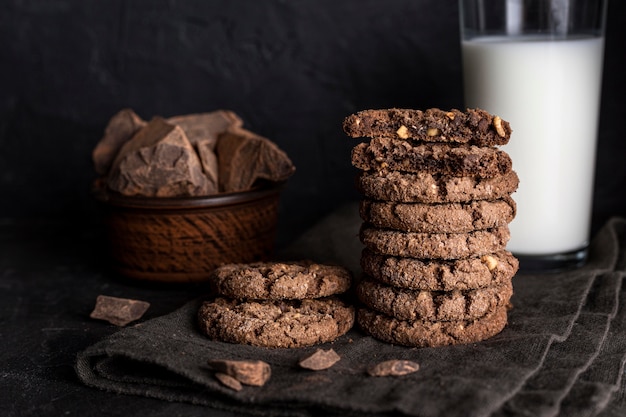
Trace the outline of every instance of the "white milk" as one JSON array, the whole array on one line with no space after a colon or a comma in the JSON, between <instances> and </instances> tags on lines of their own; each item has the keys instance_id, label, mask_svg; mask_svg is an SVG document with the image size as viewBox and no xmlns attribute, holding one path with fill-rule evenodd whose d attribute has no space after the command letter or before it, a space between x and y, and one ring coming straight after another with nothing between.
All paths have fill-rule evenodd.
<instances>
[{"instance_id":1,"label":"white milk","mask_svg":"<svg viewBox=\"0 0 626 417\"><path fill-rule=\"evenodd\" d=\"M590 226L596 138L597 134L603 51L603 38L579 38L570 40L552 41L525 37L512 39L496 38L485 38L462 42L466 107L482 108L510 122L513 130L511 141L502 148L511 155L514 169L520 177L520 186L514 197L518 207L517 216L511 224L511 239L507 248L514 253L528 255L556 254L580 249L587 245Z\"/></svg>"}]
</instances>

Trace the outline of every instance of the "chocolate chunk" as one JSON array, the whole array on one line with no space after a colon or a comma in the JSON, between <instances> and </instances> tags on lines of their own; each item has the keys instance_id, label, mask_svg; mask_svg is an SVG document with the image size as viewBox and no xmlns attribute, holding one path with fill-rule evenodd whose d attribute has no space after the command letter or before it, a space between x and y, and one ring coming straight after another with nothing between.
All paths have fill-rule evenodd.
<instances>
[{"instance_id":1,"label":"chocolate chunk","mask_svg":"<svg viewBox=\"0 0 626 417\"><path fill-rule=\"evenodd\" d=\"M268 363L258 360L243 360L239 361L233 360L211 360L207 363L211 368L219 373L223 373L232 377L243 384L249 385L260 386L264 385L271 376L271 368Z\"/></svg>"},{"instance_id":2,"label":"chocolate chunk","mask_svg":"<svg viewBox=\"0 0 626 417\"><path fill-rule=\"evenodd\" d=\"M318 349L311 355L301 360L298 364L303 368L313 370L321 370L328 369L340 360L340 356L332 349L326 350Z\"/></svg>"},{"instance_id":3,"label":"chocolate chunk","mask_svg":"<svg viewBox=\"0 0 626 417\"><path fill-rule=\"evenodd\" d=\"M132 139L123 145L113 163L107 183L108 187L123 194L132 196L137 195L152 197L196 196L212 194L217 192L216 185L212 183L203 172L200 161L194 149L180 127L165 122L162 118L156 117L134 135Z\"/></svg>"},{"instance_id":4,"label":"chocolate chunk","mask_svg":"<svg viewBox=\"0 0 626 417\"><path fill-rule=\"evenodd\" d=\"M98 174L105 175L109 170L119 150L136 132L148 123L143 120L131 109L123 109L113 116L110 120L106 128L103 136L94 149L92 154L95 170Z\"/></svg>"},{"instance_id":5,"label":"chocolate chunk","mask_svg":"<svg viewBox=\"0 0 626 417\"><path fill-rule=\"evenodd\" d=\"M231 111L225 110L218 110L213 112L174 116L166 119L167 123L181 127L190 142L194 146L202 142L207 142L211 144L211 150L215 147L218 135L233 127L241 127L244 123L236 114Z\"/></svg>"},{"instance_id":6,"label":"chocolate chunk","mask_svg":"<svg viewBox=\"0 0 626 417\"><path fill-rule=\"evenodd\" d=\"M270 140L240 127L234 127L219 136L216 149L218 160L220 190L226 192L240 191L250 189L257 180L264 179L275 182L285 181L295 172L295 168L286 153Z\"/></svg>"},{"instance_id":7,"label":"chocolate chunk","mask_svg":"<svg viewBox=\"0 0 626 417\"><path fill-rule=\"evenodd\" d=\"M196 144L196 150L201 163L202 169L207 178L212 185L212 189L218 190L219 186L219 170L217 157L214 150L214 144L208 141L203 141Z\"/></svg>"},{"instance_id":8,"label":"chocolate chunk","mask_svg":"<svg viewBox=\"0 0 626 417\"><path fill-rule=\"evenodd\" d=\"M225 110L218 110L213 112L175 116L167 119L166 122L180 127L184 132L192 146L194 146L200 159L204 173L217 190L218 184L218 162L215 153L215 148L218 136L231 127L241 127L244 123L236 114L231 111Z\"/></svg>"},{"instance_id":9,"label":"chocolate chunk","mask_svg":"<svg viewBox=\"0 0 626 417\"><path fill-rule=\"evenodd\" d=\"M240 381L231 376L230 375L219 372L215 374L216 379L222 383L223 385L236 391L240 391L242 389L242 385Z\"/></svg>"},{"instance_id":10,"label":"chocolate chunk","mask_svg":"<svg viewBox=\"0 0 626 417\"><path fill-rule=\"evenodd\" d=\"M90 318L103 320L107 321L117 326L124 326L133 321L140 319L150 306L148 302L137 300L120 298L102 295L98 295L95 307L90 316Z\"/></svg>"},{"instance_id":11,"label":"chocolate chunk","mask_svg":"<svg viewBox=\"0 0 626 417\"><path fill-rule=\"evenodd\" d=\"M419 365L418 363L406 360L387 360L370 367L367 371L370 376L401 376L413 373L419 370Z\"/></svg>"}]
</instances>

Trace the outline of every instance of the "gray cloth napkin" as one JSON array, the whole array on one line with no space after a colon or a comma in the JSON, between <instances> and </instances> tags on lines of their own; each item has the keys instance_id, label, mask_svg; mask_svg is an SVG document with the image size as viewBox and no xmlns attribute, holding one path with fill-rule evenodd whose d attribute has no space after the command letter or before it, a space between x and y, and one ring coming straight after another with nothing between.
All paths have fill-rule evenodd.
<instances>
[{"instance_id":1,"label":"gray cloth napkin","mask_svg":"<svg viewBox=\"0 0 626 417\"><path fill-rule=\"evenodd\" d=\"M297 349L269 349L210 341L198 332L195 321L199 299L170 314L122 330L79 353L76 364L77 375L87 385L115 392L147 396L172 401L181 401L257 415L334 415L401 414L418 416L565 415L565 410L576 410L577 415L594 415L601 411L624 410L619 395L626 340L623 326L626 322L622 304L621 279L624 273L624 220L612 219L598 234L592 243L588 265L574 271L555 274L519 275L514 278L513 308L509 314L509 324L500 334L486 341L467 345L417 349L395 346L377 341L355 328L335 342L321 346ZM282 255L344 264L357 273L361 247L357 238L360 224L357 207L351 205L337 211L314 227ZM221 385L206 366L208 359L260 359L272 365L272 377L264 387L245 387L237 393ZM368 366L387 359L409 359L421 363L419 372L402 377L371 377L364 372ZM299 369L297 362L320 347L333 348L342 359L330 369L316 372Z\"/></svg>"}]
</instances>

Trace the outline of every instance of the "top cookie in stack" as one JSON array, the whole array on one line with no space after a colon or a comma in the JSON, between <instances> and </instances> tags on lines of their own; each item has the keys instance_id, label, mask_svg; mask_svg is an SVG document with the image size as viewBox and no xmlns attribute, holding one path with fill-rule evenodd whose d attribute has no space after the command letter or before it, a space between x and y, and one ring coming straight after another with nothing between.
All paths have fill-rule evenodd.
<instances>
[{"instance_id":1,"label":"top cookie in stack","mask_svg":"<svg viewBox=\"0 0 626 417\"><path fill-rule=\"evenodd\" d=\"M365 275L356 288L363 307L358 310L357 320L363 330L384 341L411 346L437 346L480 341L499 333L507 323L507 310L512 292L512 278L518 268L518 262L505 248L509 238L508 225L515 215L516 207L511 195L517 188L519 181L508 154L497 147L508 143L512 131L509 123L480 109L452 110L429 109L424 111L407 109L363 110L346 118L343 127L348 137L369 139L355 146L352 152L352 164L360 170L357 185L364 197L359 206L363 222L359 236L365 247L360 260Z\"/></svg>"}]
</instances>

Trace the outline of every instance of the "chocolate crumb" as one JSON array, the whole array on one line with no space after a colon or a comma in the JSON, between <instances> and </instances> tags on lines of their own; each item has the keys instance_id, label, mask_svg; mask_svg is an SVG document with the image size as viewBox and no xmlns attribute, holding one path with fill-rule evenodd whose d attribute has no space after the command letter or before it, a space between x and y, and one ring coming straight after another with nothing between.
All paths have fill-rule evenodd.
<instances>
[{"instance_id":1,"label":"chocolate crumb","mask_svg":"<svg viewBox=\"0 0 626 417\"><path fill-rule=\"evenodd\" d=\"M301 360L298 364L303 368L313 370L321 370L328 369L340 360L340 356L332 349L326 350L318 349L311 355Z\"/></svg>"},{"instance_id":2,"label":"chocolate crumb","mask_svg":"<svg viewBox=\"0 0 626 417\"><path fill-rule=\"evenodd\" d=\"M113 297L103 295L99 295L96 300L96 304L93 310L89 316L94 319L98 319L107 321L117 326L124 326L133 321L140 319L150 306L148 302L137 300Z\"/></svg>"},{"instance_id":3,"label":"chocolate crumb","mask_svg":"<svg viewBox=\"0 0 626 417\"><path fill-rule=\"evenodd\" d=\"M419 365L418 363L406 360L389 360L376 364L375 366L368 368L367 372L371 376L401 376L409 374L415 372L419 370Z\"/></svg>"},{"instance_id":4,"label":"chocolate crumb","mask_svg":"<svg viewBox=\"0 0 626 417\"><path fill-rule=\"evenodd\" d=\"M264 385L271 376L271 369L268 363L258 360L243 360L239 361L231 360L211 360L207 362L211 368L219 373L227 374L243 384L249 385L260 386Z\"/></svg>"},{"instance_id":5,"label":"chocolate crumb","mask_svg":"<svg viewBox=\"0 0 626 417\"><path fill-rule=\"evenodd\" d=\"M223 385L236 391L240 391L242 389L242 385L240 381L239 381L235 378L227 374L226 374L218 372L215 375L216 379L223 384Z\"/></svg>"}]
</instances>

